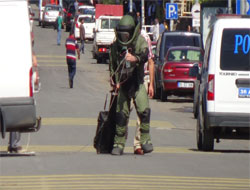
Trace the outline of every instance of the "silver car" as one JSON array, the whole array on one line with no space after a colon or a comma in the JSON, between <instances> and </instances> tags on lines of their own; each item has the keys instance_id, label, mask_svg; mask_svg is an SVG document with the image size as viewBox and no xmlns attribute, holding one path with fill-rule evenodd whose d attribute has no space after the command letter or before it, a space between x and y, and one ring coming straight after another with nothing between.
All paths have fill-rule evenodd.
<instances>
[{"instance_id":1,"label":"silver car","mask_svg":"<svg viewBox=\"0 0 250 190\"><path fill-rule=\"evenodd\" d=\"M60 5L56 5L48 4L47 6L46 4L43 14L42 25L43 29L45 26L51 25L55 25L56 20L59 15L59 11L60 12L62 13L62 17L63 17L63 13L62 8Z\"/></svg>"}]
</instances>

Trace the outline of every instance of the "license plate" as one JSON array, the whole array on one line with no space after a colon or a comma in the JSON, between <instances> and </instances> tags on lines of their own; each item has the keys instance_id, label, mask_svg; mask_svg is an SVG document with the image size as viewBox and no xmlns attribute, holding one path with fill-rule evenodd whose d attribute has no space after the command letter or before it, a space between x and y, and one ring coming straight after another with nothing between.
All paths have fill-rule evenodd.
<instances>
[{"instance_id":1,"label":"license plate","mask_svg":"<svg viewBox=\"0 0 250 190\"><path fill-rule=\"evenodd\" d=\"M193 88L193 83L183 82L178 82L177 84L179 88Z\"/></svg>"},{"instance_id":2,"label":"license plate","mask_svg":"<svg viewBox=\"0 0 250 190\"><path fill-rule=\"evenodd\" d=\"M250 98L250 88L239 88L239 98Z\"/></svg>"}]
</instances>

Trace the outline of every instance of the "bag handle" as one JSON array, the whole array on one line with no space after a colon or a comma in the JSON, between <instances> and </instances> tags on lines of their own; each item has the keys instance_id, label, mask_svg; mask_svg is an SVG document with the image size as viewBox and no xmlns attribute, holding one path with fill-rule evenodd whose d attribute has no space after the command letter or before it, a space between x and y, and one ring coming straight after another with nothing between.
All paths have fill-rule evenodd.
<instances>
[{"instance_id":1,"label":"bag handle","mask_svg":"<svg viewBox=\"0 0 250 190\"><path fill-rule=\"evenodd\" d=\"M106 97L104 105L104 112L106 109L106 107L108 94L106 94Z\"/></svg>"}]
</instances>

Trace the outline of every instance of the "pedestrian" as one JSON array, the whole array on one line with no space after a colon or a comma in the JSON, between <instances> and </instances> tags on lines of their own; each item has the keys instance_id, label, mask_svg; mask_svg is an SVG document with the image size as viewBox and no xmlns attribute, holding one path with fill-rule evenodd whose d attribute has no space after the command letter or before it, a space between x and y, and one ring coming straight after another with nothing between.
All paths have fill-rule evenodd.
<instances>
[{"instance_id":1,"label":"pedestrian","mask_svg":"<svg viewBox=\"0 0 250 190\"><path fill-rule=\"evenodd\" d=\"M78 9L79 5L78 0L75 0L74 4L75 12L78 13Z\"/></svg>"},{"instance_id":2,"label":"pedestrian","mask_svg":"<svg viewBox=\"0 0 250 190\"><path fill-rule=\"evenodd\" d=\"M141 19L140 12L136 12L136 15L137 23L141 22Z\"/></svg>"},{"instance_id":3,"label":"pedestrian","mask_svg":"<svg viewBox=\"0 0 250 190\"><path fill-rule=\"evenodd\" d=\"M152 51L152 47L151 40L149 36L144 29L143 31L142 29L141 34L144 37L148 44L148 50L149 48L148 57L148 61L145 63L144 68L144 84L147 92L150 98L153 98L154 94L154 59L154 55ZM140 119L138 116L136 124L136 130L134 140L134 154L136 154L143 155L144 153L141 147L140 140Z\"/></svg>"},{"instance_id":4,"label":"pedestrian","mask_svg":"<svg viewBox=\"0 0 250 190\"><path fill-rule=\"evenodd\" d=\"M62 27L63 23L64 25L61 12L59 12L59 15L56 20L57 30L57 45L60 46L61 42L61 37Z\"/></svg>"},{"instance_id":5,"label":"pedestrian","mask_svg":"<svg viewBox=\"0 0 250 190\"><path fill-rule=\"evenodd\" d=\"M22 146L20 145L21 133L17 131L13 132L10 132L9 141L8 152L13 153L18 153L22 151Z\"/></svg>"},{"instance_id":6,"label":"pedestrian","mask_svg":"<svg viewBox=\"0 0 250 190\"><path fill-rule=\"evenodd\" d=\"M68 69L69 81L69 87L72 88L73 88L73 81L76 71L76 51L78 55L78 59L80 59L80 53L79 48L77 42L76 38L75 40L74 32L70 32L69 36L66 40L65 47L66 45L66 56Z\"/></svg>"},{"instance_id":7,"label":"pedestrian","mask_svg":"<svg viewBox=\"0 0 250 190\"><path fill-rule=\"evenodd\" d=\"M191 25L188 25L187 27L187 31L190 32L192 31L192 29Z\"/></svg>"},{"instance_id":8,"label":"pedestrian","mask_svg":"<svg viewBox=\"0 0 250 190\"><path fill-rule=\"evenodd\" d=\"M111 46L110 59L110 66L111 84L118 93L117 99L116 116L116 133L115 135L113 149L111 153L113 155L122 155L124 150L126 139L126 128L129 119L131 99L134 102L138 117L140 118L140 141L141 147L144 153L149 153L153 151L153 146L151 142L151 138L149 133L150 127L149 123L150 119L150 111L147 93L143 83L144 73L144 65L148 58L148 46L146 41L140 34L140 24L136 24L132 16L125 14L119 22L116 28L116 39Z\"/></svg>"},{"instance_id":9,"label":"pedestrian","mask_svg":"<svg viewBox=\"0 0 250 190\"><path fill-rule=\"evenodd\" d=\"M80 53L81 51L83 55L84 53L84 49L85 35L84 21L83 17L81 20L80 29L80 42L81 40Z\"/></svg>"},{"instance_id":10,"label":"pedestrian","mask_svg":"<svg viewBox=\"0 0 250 190\"><path fill-rule=\"evenodd\" d=\"M153 33L153 41L157 42L157 39L158 41L160 31L159 26L159 21L157 17L154 22Z\"/></svg>"}]
</instances>

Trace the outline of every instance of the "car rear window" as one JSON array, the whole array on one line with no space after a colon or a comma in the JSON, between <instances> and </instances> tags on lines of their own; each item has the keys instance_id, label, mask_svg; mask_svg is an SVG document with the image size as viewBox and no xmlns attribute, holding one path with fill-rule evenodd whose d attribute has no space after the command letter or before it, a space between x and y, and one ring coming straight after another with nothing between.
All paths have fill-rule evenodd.
<instances>
[{"instance_id":1,"label":"car rear window","mask_svg":"<svg viewBox=\"0 0 250 190\"><path fill-rule=\"evenodd\" d=\"M79 9L79 13L82 14L91 15L95 15L95 8L81 8L83 9Z\"/></svg>"},{"instance_id":2,"label":"car rear window","mask_svg":"<svg viewBox=\"0 0 250 190\"><path fill-rule=\"evenodd\" d=\"M165 50L164 54L165 56L167 52L170 47L177 46L191 46L200 47L200 38L197 36L187 36L181 35L183 36L177 35L175 36L173 35L169 36L167 36L165 42Z\"/></svg>"},{"instance_id":3,"label":"car rear window","mask_svg":"<svg viewBox=\"0 0 250 190\"><path fill-rule=\"evenodd\" d=\"M201 53L201 51L195 50L181 49L179 50L173 50L169 51L167 59L169 61L178 61L191 62L200 61L198 62L202 61L202 57L203 57Z\"/></svg>"},{"instance_id":4,"label":"car rear window","mask_svg":"<svg viewBox=\"0 0 250 190\"><path fill-rule=\"evenodd\" d=\"M119 19L102 19L101 22L101 28L104 29L114 29L117 25L119 23Z\"/></svg>"},{"instance_id":5,"label":"car rear window","mask_svg":"<svg viewBox=\"0 0 250 190\"><path fill-rule=\"evenodd\" d=\"M82 18L84 21L84 23L94 23L95 21L95 19L90 17L80 17L78 22L81 22Z\"/></svg>"},{"instance_id":6,"label":"car rear window","mask_svg":"<svg viewBox=\"0 0 250 190\"><path fill-rule=\"evenodd\" d=\"M221 70L227 70L246 71L250 71L250 51L249 53L250 47L250 29L224 29L223 32L221 47L221 49L220 66Z\"/></svg>"}]
</instances>

